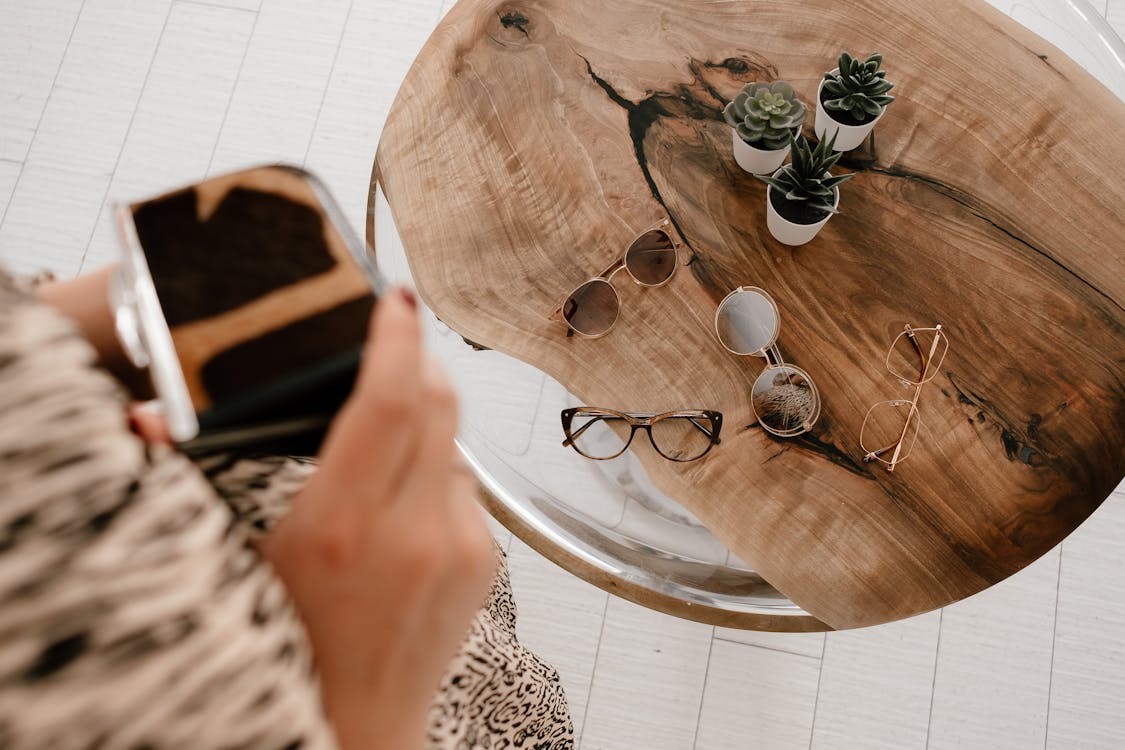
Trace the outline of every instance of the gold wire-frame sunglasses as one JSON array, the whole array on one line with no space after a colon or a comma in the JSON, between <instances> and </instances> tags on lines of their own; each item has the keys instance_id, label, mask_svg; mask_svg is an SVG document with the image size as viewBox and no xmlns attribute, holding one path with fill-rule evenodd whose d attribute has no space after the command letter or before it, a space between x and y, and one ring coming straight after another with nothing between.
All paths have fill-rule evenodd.
<instances>
[{"instance_id":1,"label":"gold wire-frame sunglasses","mask_svg":"<svg viewBox=\"0 0 1125 750\"><path fill-rule=\"evenodd\" d=\"M552 312L549 318L559 320L568 326L568 335L575 334L585 338L599 338L609 333L617 321L620 313L620 298L612 283L613 277L623 270L639 285L646 287L660 287L670 282L679 264L679 242L675 239L671 223L666 217L642 232L629 244L624 253L599 275L592 277L575 287Z\"/></svg>"},{"instance_id":2,"label":"gold wire-frame sunglasses","mask_svg":"<svg viewBox=\"0 0 1125 750\"><path fill-rule=\"evenodd\" d=\"M915 328L908 324L892 343L886 358L886 368L905 385L914 388L913 398L882 401L872 406L866 414L860 433L860 446L864 453L864 463L876 460L884 464L887 472L893 472L896 466L907 458L917 437L921 422L917 407L922 387L936 376L948 350L949 340L941 323L931 328ZM912 371L906 372L917 361L918 375L915 379Z\"/></svg>"}]
</instances>

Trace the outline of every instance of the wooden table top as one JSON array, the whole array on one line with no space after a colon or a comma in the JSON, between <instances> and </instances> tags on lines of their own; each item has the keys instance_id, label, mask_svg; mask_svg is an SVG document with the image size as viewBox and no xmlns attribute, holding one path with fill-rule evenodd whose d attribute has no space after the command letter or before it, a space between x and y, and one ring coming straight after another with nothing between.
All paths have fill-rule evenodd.
<instances>
[{"instance_id":1,"label":"wooden table top","mask_svg":"<svg viewBox=\"0 0 1125 750\"><path fill-rule=\"evenodd\" d=\"M1125 104L1060 52L980 0L904 4L886 0L621 0L612 4L564 0L461 0L435 31L402 86L380 140L377 168L420 295L444 322L467 338L540 367L589 405L637 411L708 407L725 413L723 444L695 464L674 464L638 448L649 475L786 596L832 628L865 626L917 614L971 595L1023 568L1057 544L1095 510L1125 475L1125 142ZM748 81L788 79L812 109L819 79L841 51L881 51L897 99L876 129L874 145L846 156L837 170L858 172L843 188L840 211L809 245L792 249L774 241L765 228L764 186L735 165L721 108ZM711 320L719 300L740 284L764 287L781 308L780 350L816 380L824 405L813 431L793 440L773 437L755 424L748 394L762 362L728 354L715 339ZM869 406L905 393L884 367L885 351L905 323L928 326L941 322L952 343L939 375L920 396L922 427L914 452L893 474L863 460L857 437ZM569 290L606 267L640 231L667 215L683 238L691 262L665 287L646 290L617 278L622 317L609 335L595 341L571 336L547 316Z\"/></svg>"}]
</instances>

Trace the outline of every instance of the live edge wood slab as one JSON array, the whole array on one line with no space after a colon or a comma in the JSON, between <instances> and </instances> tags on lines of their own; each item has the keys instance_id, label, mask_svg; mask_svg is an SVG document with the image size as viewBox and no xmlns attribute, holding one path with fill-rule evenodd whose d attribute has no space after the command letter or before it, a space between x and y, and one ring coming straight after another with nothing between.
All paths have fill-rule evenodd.
<instances>
[{"instance_id":1,"label":"live edge wood slab","mask_svg":"<svg viewBox=\"0 0 1125 750\"><path fill-rule=\"evenodd\" d=\"M921 613L973 594L1019 570L1052 548L1093 512L1125 475L1125 165L1125 105L1058 50L979 0L911 4L884 0L617 0L611 3L576 0L461 0L438 27L408 75L384 128L376 164L420 294L442 320L467 338L532 363L589 404L629 410L716 408L726 415L723 443L701 462L679 466L637 449L654 480L783 593L833 629L865 626ZM874 144L848 155L838 169L859 173L843 190L841 210L810 245L791 249L772 240L765 227L764 186L736 167L720 109L747 81L784 79L794 83L811 112L819 79L841 50L882 52L898 98L876 129ZM823 396L823 413L812 432L798 439L775 439L755 424L747 395L762 361L728 354L714 338L712 319L718 300L739 284L765 287L781 307L781 352L812 375ZM884 368L885 351L905 323L928 326L941 322L952 343L940 374L921 395L922 430L912 455L892 474L862 462L857 438L866 409L877 401L911 395ZM594 341L571 336L547 316L569 290L607 266L640 231L666 215L684 239L683 267L667 287L645 290L618 277L622 316L610 335Z\"/></svg>"}]
</instances>

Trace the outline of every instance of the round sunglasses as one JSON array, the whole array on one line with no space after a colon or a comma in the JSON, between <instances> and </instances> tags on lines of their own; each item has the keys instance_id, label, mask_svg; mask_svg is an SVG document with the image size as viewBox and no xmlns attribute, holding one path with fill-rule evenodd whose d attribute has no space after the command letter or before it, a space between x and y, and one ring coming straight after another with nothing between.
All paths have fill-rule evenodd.
<instances>
[{"instance_id":1,"label":"round sunglasses","mask_svg":"<svg viewBox=\"0 0 1125 750\"><path fill-rule=\"evenodd\" d=\"M674 275L678 262L677 246L669 232L671 226L669 220L665 219L656 226L640 234L627 248L623 255L602 273L585 281L568 294L561 304L555 308L552 317L560 317L574 334L588 338L596 338L606 335L616 323L620 312L620 298L612 283L613 277L623 270L639 285L647 287L659 287L669 282Z\"/></svg>"},{"instance_id":2,"label":"round sunglasses","mask_svg":"<svg viewBox=\"0 0 1125 750\"><path fill-rule=\"evenodd\" d=\"M811 378L804 370L784 362L776 345L780 324L780 315L775 302L769 294L757 287L741 287L728 294L715 312L715 331L721 345L733 354L759 356L766 360L767 366L755 381L751 394L751 406L762 428L778 437L792 437L807 432L818 419L821 407L819 392Z\"/></svg>"}]
</instances>

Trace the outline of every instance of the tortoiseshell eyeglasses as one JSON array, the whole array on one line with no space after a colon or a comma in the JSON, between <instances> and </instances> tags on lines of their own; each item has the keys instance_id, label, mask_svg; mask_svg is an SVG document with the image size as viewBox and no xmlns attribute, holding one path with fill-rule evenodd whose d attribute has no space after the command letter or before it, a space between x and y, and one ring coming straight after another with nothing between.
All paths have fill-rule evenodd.
<instances>
[{"instance_id":1,"label":"tortoiseshell eyeglasses","mask_svg":"<svg viewBox=\"0 0 1125 750\"><path fill-rule=\"evenodd\" d=\"M662 413L630 413L591 407L566 408L561 412L562 426L566 438L562 445L572 447L584 457L596 460L608 460L621 456L629 446L638 429L646 431L653 448L663 457L674 462L689 462L703 458L719 441L723 415L717 411L699 410L681 410Z\"/></svg>"}]
</instances>

